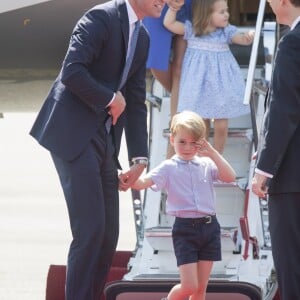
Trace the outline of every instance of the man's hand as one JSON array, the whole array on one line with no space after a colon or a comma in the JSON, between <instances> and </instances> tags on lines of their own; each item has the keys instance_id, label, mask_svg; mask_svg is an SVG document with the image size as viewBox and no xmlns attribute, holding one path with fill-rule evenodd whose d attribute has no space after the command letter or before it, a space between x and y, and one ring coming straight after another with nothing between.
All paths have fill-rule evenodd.
<instances>
[{"instance_id":1,"label":"man's hand","mask_svg":"<svg viewBox=\"0 0 300 300\"><path fill-rule=\"evenodd\" d=\"M266 183L267 177L261 174L255 173L255 174L252 180L252 192L258 196L258 197L262 198L266 198L266 196L268 192L268 188L266 185Z\"/></svg>"},{"instance_id":2,"label":"man's hand","mask_svg":"<svg viewBox=\"0 0 300 300\"><path fill-rule=\"evenodd\" d=\"M125 109L126 103L125 99L120 91L117 91L114 99L107 109L109 109L108 112L111 116L112 118L112 124L114 125L116 124L119 117L123 112Z\"/></svg>"},{"instance_id":3,"label":"man's hand","mask_svg":"<svg viewBox=\"0 0 300 300\"><path fill-rule=\"evenodd\" d=\"M121 173L119 176L119 190L122 191L127 191L140 176L143 172L145 169L145 165L141 164L133 164L130 169L124 173Z\"/></svg>"}]
</instances>

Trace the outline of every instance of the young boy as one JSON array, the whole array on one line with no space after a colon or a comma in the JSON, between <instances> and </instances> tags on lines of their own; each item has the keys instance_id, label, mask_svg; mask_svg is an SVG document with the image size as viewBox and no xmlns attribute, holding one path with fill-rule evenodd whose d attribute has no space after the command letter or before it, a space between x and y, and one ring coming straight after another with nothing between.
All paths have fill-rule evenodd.
<instances>
[{"instance_id":1,"label":"young boy","mask_svg":"<svg viewBox=\"0 0 300 300\"><path fill-rule=\"evenodd\" d=\"M185 299L189 296L193 299L205 299L206 289L212 267L214 261L221 260L220 226L217 220L215 210L215 195L213 182L217 180L225 182L231 182L235 180L235 172L225 159L205 139L205 123L199 115L190 111L184 111L174 116L171 123L170 143L174 148L176 154L170 159L164 161L145 175L140 177L131 187L138 190L150 187L157 191L163 189L167 191L167 213L176 217L172 232L173 243L181 280L180 284L175 285L168 294L168 300ZM122 190L123 178L120 174L120 189Z\"/></svg>"}]
</instances>

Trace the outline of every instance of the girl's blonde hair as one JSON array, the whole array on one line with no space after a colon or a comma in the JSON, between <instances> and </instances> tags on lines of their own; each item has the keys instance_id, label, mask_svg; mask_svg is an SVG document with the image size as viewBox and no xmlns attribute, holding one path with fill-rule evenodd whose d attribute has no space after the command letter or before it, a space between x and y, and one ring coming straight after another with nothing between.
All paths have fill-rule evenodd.
<instances>
[{"instance_id":1,"label":"girl's blonde hair","mask_svg":"<svg viewBox=\"0 0 300 300\"><path fill-rule=\"evenodd\" d=\"M206 128L205 124L203 120L197 113L190 111L182 111L182 112L175 114L172 119L171 123L170 132L171 130L171 135L175 136L178 132L178 131L182 129L186 130L192 135L195 140L198 140L205 137L206 129Z\"/></svg>"},{"instance_id":2,"label":"girl's blonde hair","mask_svg":"<svg viewBox=\"0 0 300 300\"><path fill-rule=\"evenodd\" d=\"M206 28L209 26L211 15L213 12L213 6L216 2L221 0L193 0L192 3L192 19L193 29L196 36L200 36L206 34Z\"/></svg>"}]
</instances>

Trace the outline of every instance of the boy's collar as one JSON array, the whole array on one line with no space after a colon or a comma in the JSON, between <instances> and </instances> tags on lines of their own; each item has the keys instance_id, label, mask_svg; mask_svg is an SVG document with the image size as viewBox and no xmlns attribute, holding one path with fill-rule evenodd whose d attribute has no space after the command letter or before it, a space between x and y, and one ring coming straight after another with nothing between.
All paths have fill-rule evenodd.
<instances>
[{"instance_id":1,"label":"boy's collar","mask_svg":"<svg viewBox=\"0 0 300 300\"><path fill-rule=\"evenodd\" d=\"M198 162L196 155L193 159L189 160L185 160L181 158L176 154L175 154L171 159L179 163L185 164L192 163L198 165L199 165L199 160Z\"/></svg>"}]
</instances>

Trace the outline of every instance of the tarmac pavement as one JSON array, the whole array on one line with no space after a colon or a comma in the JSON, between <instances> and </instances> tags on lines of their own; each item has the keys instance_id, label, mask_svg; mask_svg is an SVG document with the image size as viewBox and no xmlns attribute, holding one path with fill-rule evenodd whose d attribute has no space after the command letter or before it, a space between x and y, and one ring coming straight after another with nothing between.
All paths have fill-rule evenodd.
<instances>
[{"instance_id":1,"label":"tarmac pavement","mask_svg":"<svg viewBox=\"0 0 300 300\"><path fill-rule=\"evenodd\" d=\"M0 120L0 300L38 300L45 299L46 280L49 264L65 264L71 236L65 202L63 196L55 170L48 152L41 147L28 134L37 113L4 113L4 118ZM120 202L120 236L118 250L133 250L136 241L130 192L122 192ZM127 164L127 154L124 141L123 143L120 160L125 168Z\"/></svg>"}]
</instances>

